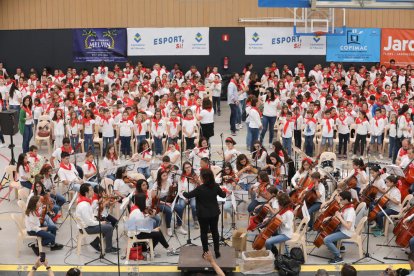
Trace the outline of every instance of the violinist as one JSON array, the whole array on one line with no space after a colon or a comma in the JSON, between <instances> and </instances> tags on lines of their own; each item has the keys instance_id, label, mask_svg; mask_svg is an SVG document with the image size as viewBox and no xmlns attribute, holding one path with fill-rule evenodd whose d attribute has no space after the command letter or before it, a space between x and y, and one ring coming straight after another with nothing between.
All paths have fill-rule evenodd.
<instances>
[{"instance_id":1,"label":"violinist","mask_svg":"<svg viewBox=\"0 0 414 276\"><path fill-rule=\"evenodd\" d=\"M105 221L111 224L114 228L118 220L116 218L109 214L109 208L115 204L115 201L116 197L112 197L112 198L107 195L105 189L100 186L96 186L92 189L94 190L94 194L92 198L92 208L94 211L94 215L99 219L102 221Z\"/></svg>"},{"instance_id":2,"label":"violinist","mask_svg":"<svg viewBox=\"0 0 414 276\"><path fill-rule=\"evenodd\" d=\"M138 232L128 233L128 237L132 234L136 235L137 239L152 239L154 249L159 242L167 251L167 256L177 255L177 251L169 245L160 229L156 226L150 233L142 232ZM146 196L142 193L140 193L135 195L135 204L131 207L131 211L128 219L140 220L144 220L147 215L141 210L145 210Z\"/></svg>"},{"instance_id":3,"label":"violinist","mask_svg":"<svg viewBox=\"0 0 414 276\"><path fill-rule=\"evenodd\" d=\"M271 197L270 192L269 194L268 189L270 186L270 182L268 174L264 171L260 171L258 175L258 182L257 182L253 185L251 189L254 194L253 196L252 194L252 200L247 209L250 214L258 205L262 205L266 203Z\"/></svg>"},{"instance_id":4,"label":"violinist","mask_svg":"<svg viewBox=\"0 0 414 276\"><path fill-rule=\"evenodd\" d=\"M236 167L238 172L236 173L237 177L241 179L244 175L249 174L257 174L258 170L252 166L250 162L245 154L241 154L237 156L236 163ZM245 190L249 190L250 183L244 183L244 188Z\"/></svg>"},{"instance_id":5,"label":"violinist","mask_svg":"<svg viewBox=\"0 0 414 276\"><path fill-rule=\"evenodd\" d=\"M303 198L306 192L308 192L313 189L316 194L317 198L315 202L311 205L307 206L308 210L308 212L311 218L308 224L309 229L313 229L314 218L314 214L319 210L321 206L325 201L326 193L325 186L320 182L321 176L319 172L315 172L311 174L311 178L313 183L313 185L308 186L308 188L303 191L299 197L299 198Z\"/></svg>"},{"instance_id":6,"label":"violinist","mask_svg":"<svg viewBox=\"0 0 414 276\"><path fill-rule=\"evenodd\" d=\"M153 200L157 200L158 209L165 215L165 219L167 231L168 236L172 236L171 222L173 213L172 207L172 203L167 201L168 197L170 197L171 193L174 188L173 185L177 185L172 183L171 179L168 174L168 172L161 169L162 170L158 170L157 177L151 191L151 196ZM187 232L182 226L182 218L184 210L179 208L178 205L175 205L175 209L173 210L177 212L177 222L176 220L177 227L177 231L182 234L186 236Z\"/></svg>"},{"instance_id":7,"label":"violinist","mask_svg":"<svg viewBox=\"0 0 414 276\"><path fill-rule=\"evenodd\" d=\"M141 211L146 215L150 217L154 222L154 228L159 227L161 223L161 219L159 215L155 212L157 212L155 204L158 202L154 202L154 205L150 195L148 182L144 179L141 179L137 181L136 188L135 196L132 199L133 203L137 203L137 196L144 194L146 199L145 203L145 207Z\"/></svg>"},{"instance_id":8,"label":"violinist","mask_svg":"<svg viewBox=\"0 0 414 276\"><path fill-rule=\"evenodd\" d=\"M324 242L328 249L335 257L328 262L331 264L340 264L344 262L340 254L340 250L337 248L336 243L337 241L350 238L353 234L355 230L356 213L352 203L352 197L350 191L342 191L336 198L341 208L342 212L336 211L335 216L340 220L341 224L339 230L329 235L324 238Z\"/></svg>"},{"instance_id":9,"label":"violinist","mask_svg":"<svg viewBox=\"0 0 414 276\"><path fill-rule=\"evenodd\" d=\"M265 166L268 155L268 154L265 148L264 148L259 140L258 140L253 143L253 146L252 159L256 168L261 168Z\"/></svg>"},{"instance_id":10,"label":"violinist","mask_svg":"<svg viewBox=\"0 0 414 276\"><path fill-rule=\"evenodd\" d=\"M183 163L183 172L178 181L178 193L181 194L185 192L189 193L201 184L198 176L195 172L190 162L187 161ZM197 219L196 206L196 198L187 199L180 196L177 203L177 208L184 210L186 205L189 204L191 208L193 220L194 220L194 228L199 230L199 224Z\"/></svg>"},{"instance_id":11,"label":"violinist","mask_svg":"<svg viewBox=\"0 0 414 276\"><path fill-rule=\"evenodd\" d=\"M138 146L138 153L135 154L132 159L133 160L135 161L135 157L138 161L137 166L137 171L145 176L147 180L150 176L150 165L152 156L152 152L149 145L148 141L144 139L145 140L142 140Z\"/></svg>"},{"instance_id":12,"label":"violinist","mask_svg":"<svg viewBox=\"0 0 414 276\"><path fill-rule=\"evenodd\" d=\"M44 188L44 186L39 179L38 177L35 181L34 188L28 197L27 203L29 201L31 197L35 196L39 196L42 204L42 208L39 209L39 214L42 218L43 215L43 221L41 221L42 225L48 227L50 232L51 232L56 235L57 229L57 228L53 219L56 215L59 210L60 210L59 207L55 208L56 212L55 214L53 201L46 192ZM57 218L61 217L59 215Z\"/></svg>"},{"instance_id":13,"label":"violinist","mask_svg":"<svg viewBox=\"0 0 414 276\"><path fill-rule=\"evenodd\" d=\"M108 144L107 147L106 153L104 159L103 157L102 166L103 170L112 168L120 165L120 160L117 153L116 154L115 145L113 144ZM106 177L112 179L114 182L116 178L114 173L106 175Z\"/></svg>"},{"instance_id":14,"label":"violinist","mask_svg":"<svg viewBox=\"0 0 414 276\"><path fill-rule=\"evenodd\" d=\"M193 169L194 167L197 171L200 167L200 162L201 158L208 157L209 157L210 152L209 152L207 139L203 137L202 137L199 139L198 146L194 148L189 152L188 157L191 161L192 159Z\"/></svg>"},{"instance_id":15,"label":"violinist","mask_svg":"<svg viewBox=\"0 0 414 276\"><path fill-rule=\"evenodd\" d=\"M233 170L236 166L236 162L237 156L241 153L235 149L236 142L235 141L232 137L227 137L225 140L226 150L225 148L224 155L224 161L227 162L231 162L229 163L233 166Z\"/></svg>"},{"instance_id":16,"label":"violinist","mask_svg":"<svg viewBox=\"0 0 414 276\"><path fill-rule=\"evenodd\" d=\"M283 162L281 158L278 153L274 152L272 152L271 154L270 152L268 163L263 167L263 171L265 169L267 170L271 180L273 184L277 186L280 190L282 189L281 174L281 170Z\"/></svg>"},{"instance_id":17,"label":"violinist","mask_svg":"<svg viewBox=\"0 0 414 276\"><path fill-rule=\"evenodd\" d=\"M96 181L97 177L97 169L94 161L94 157L93 152L89 151L90 152L87 152L85 161L83 167L82 165L82 169L84 173L84 179L87 181L92 181L92 182Z\"/></svg>"},{"instance_id":18,"label":"violinist","mask_svg":"<svg viewBox=\"0 0 414 276\"><path fill-rule=\"evenodd\" d=\"M278 209L270 208L270 212L274 215L277 214L276 217L282 221L282 223L277 232L273 236L266 240L265 246L267 250L272 250L272 247L280 243L285 242L291 239L294 231L294 215L293 210L291 206L291 201L289 196L285 193L278 193L277 200L279 207ZM287 252L287 247L286 250Z\"/></svg>"},{"instance_id":19,"label":"violinist","mask_svg":"<svg viewBox=\"0 0 414 276\"><path fill-rule=\"evenodd\" d=\"M359 158L355 158L357 159L353 159L352 163L353 167L353 171L351 171L351 175L353 175L355 176L357 180L357 184L355 188L356 192L357 190L358 196L360 193L361 187L365 186L368 182L368 177L365 171L365 166L363 160Z\"/></svg>"},{"instance_id":20,"label":"violinist","mask_svg":"<svg viewBox=\"0 0 414 276\"><path fill-rule=\"evenodd\" d=\"M293 189L296 189L299 183L305 178L307 174L311 172L311 166L313 162L312 160L308 158L307 158L302 159L300 170L299 168L298 172L297 170L294 176L292 177L291 182Z\"/></svg>"},{"instance_id":21,"label":"violinist","mask_svg":"<svg viewBox=\"0 0 414 276\"><path fill-rule=\"evenodd\" d=\"M66 198L62 195L56 191L56 185L55 185L53 180L52 175L53 170L51 165L49 164L44 164L41 169L39 173L39 175L43 176L43 178L42 182L46 189L51 191L50 196L51 194L52 199L54 199L57 205L61 207L66 203Z\"/></svg>"},{"instance_id":22,"label":"violinist","mask_svg":"<svg viewBox=\"0 0 414 276\"><path fill-rule=\"evenodd\" d=\"M40 225L40 223L38 210L41 209L42 204L39 196L34 196L29 199L25 214L25 226L28 236L37 236L42 238L42 246L50 245L52 251L62 249L63 245L56 243L55 244L56 232L50 231L49 227ZM38 254L39 253L39 249L36 245L32 245L33 251Z\"/></svg>"},{"instance_id":23,"label":"violinist","mask_svg":"<svg viewBox=\"0 0 414 276\"><path fill-rule=\"evenodd\" d=\"M114 194L120 197L121 198L120 203L126 197L133 191L135 187L134 183L131 182L127 183L124 181L129 178L127 178L127 174L126 167L119 167L116 172L116 179L114 182Z\"/></svg>"},{"instance_id":24,"label":"violinist","mask_svg":"<svg viewBox=\"0 0 414 276\"><path fill-rule=\"evenodd\" d=\"M176 167L177 169L179 166L180 162L180 158L181 154L179 150L178 144L175 142L169 142L168 146L168 150L164 153L164 156L168 156L170 159L170 161L171 165Z\"/></svg>"},{"instance_id":25,"label":"violinist","mask_svg":"<svg viewBox=\"0 0 414 276\"><path fill-rule=\"evenodd\" d=\"M227 195L225 204L223 205L224 212L231 214L233 208L230 196L231 191L236 190L241 187L237 185L238 181L238 179L235 174L231 165L229 162L225 162L223 171L221 173L221 178L220 176L216 177L216 183L223 183L223 185L227 191L226 195Z\"/></svg>"},{"instance_id":26,"label":"violinist","mask_svg":"<svg viewBox=\"0 0 414 276\"><path fill-rule=\"evenodd\" d=\"M383 212L378 212L375 219L376 221L376 226L373 227L373 233L376 237L384 235L383 229L384 223L384 219L385 215L384 212L389 216L398 214L402 210L400 205L401 201L401 193L397 186L398 182L398 177L391 175L386 178L385 182L388 189L379 189L380 192L389 199L385 207Z\"/></svg>"}]
</instances>

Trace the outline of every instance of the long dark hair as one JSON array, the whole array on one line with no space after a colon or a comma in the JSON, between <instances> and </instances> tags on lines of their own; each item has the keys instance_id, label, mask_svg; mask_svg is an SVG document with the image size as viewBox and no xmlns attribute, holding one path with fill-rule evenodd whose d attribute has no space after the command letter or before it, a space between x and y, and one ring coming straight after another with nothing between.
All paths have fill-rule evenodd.
<instances>
[{"instance_id":1,"label":"long dark hair","mask_svg":"<svg viewBox=\"0 0 414 276\"><path fill-rule=\"evenodd\" d=\"M268 87L267 89L266 87L266 92L270 92L271 93L270 98L271 99L267 98L270 96L266 95L266 100L274 101L276 99L275 96L275 92L273 87Z\"/></svg>"},{"instance_id":2,"label":"long dark hair","mask_svg":"<svg viewBox=\"0 0 414 276\"><path fill-rule=\"evenodd\" d=\"M12 82L12 84L10 88L9 93L10 98L13 98L14 96L15 90L18 90L14 82Z\"/></svg>"},{"instance_id":3,"label":"long dark hair","mask_svg":"<svg viewBox=\"0 0 414 276\"><path fill-rule=\"evenodd\" d=\"M26 216L30 216L28 215L33 214L35 215L36 210L37 212L37 203L40 199L40 197L35 195L31 197L28 203L25 213Z\"/></svg>"},{"instance_id":4,"label":"long dark hair","mask_svg":"<svg viewBox=\"0 0 414 276\"><path fill-rule=\"evenodd\" d=\"M148 184L147 180L143 179L139 179L137 182L136 187L136 192L137 194L144 193L143 188L142 190L142 186L145 182L148 186Z\"/></svg>"},{"instance_id":5,"label":"long dark hair","mask_svg":"<svg viewBox=\"0 0 414 276\"><path fill-rule=\"evenodd\" d=\"M150 147L148 142L147 140L143 140L139 143L138 148L138 153L142 153L144 150L144 145L147 144L148 148L147 152L148 151L150 151Z\"/></svg>"},{"instance_id":6,"label":"long dark hair","mask_svg":"<svg viewBox=\"0 0 414 276\"><path fill-rule=\"evenodd\" d=\"M20 167L20 166L24 166L24 161L26 154L22 153L18 156L17 166L16 167L16 171L18 171Z\"/></svg>"},{"instance_id":7,"label":"long dark hair","mask_svg":"<svg viewBox=\"0 0 414 276\"><path fill-rule=\"evenodd\" d=\"M134 204L139 208L141 212L144 212L146 208L146 195L142 193L138 194L136 194L134 200Z\"/></svg>"},{"instance_id":8,"label":"long dark hair","mask_svg":"<svg viewBox=\"0 0 414 276\"><path fill-rule=\"evenodd\" d=\"M242 169L245 166L249 165L250 163L246 155L245 154L241 154L237 156L236 163L236 167L238 171ZM246 159L246 165L241 165L241 160L244 160L242 159Z\"/></svg>"},{"instance_id":9,"label":"long dark hair","mask_svg":"<svg viewBox=\"0 0 414 276\"><path fill-rule=\"evenodd\" d=\"M207 187L212 187L216 184L214 174L211 169L207 168L202 168L200 172L200 176L203 182L203 185L207 185Z\"/></svg>"},{"instance_id":10,"label":"long dark hair","mask_svg":"<svg viewBox=\"0 0 414 276\"><path fill-rule=\"evenodd\" d=\"M28 95L24 97L22 101L22 106L25 107L25 103L26 99L29 99L29 105L27 106L30 110L32 108L33 102L32 104L32 99L30 95Z\"/></svg>"},{"instance_id":11,"label":"long dark hair","mask_svg":"<svg viewBox=\"0 0 414 276\"><path fill-rule=\"evenodd\" d=\"M45 188L42 182L40 181L35 181L34 185L33 183L34 189L33 187L33 192L35 196L42 196L46 194ZM39 194L36 188L36 185L38 185L39 183L41 187L41 192L40 190Z\"/></svg>"},{"instance_id":12,"label":"long dark hair","mask_svg":"<svg viewBox=\"0 0 414 276\"><path fill-rule=\"evenodd\" d=\"M116 172L116 179L121 179L123 178L123 174L126 170L126 167L119 167Z\"/></svg>"}]
</instances>

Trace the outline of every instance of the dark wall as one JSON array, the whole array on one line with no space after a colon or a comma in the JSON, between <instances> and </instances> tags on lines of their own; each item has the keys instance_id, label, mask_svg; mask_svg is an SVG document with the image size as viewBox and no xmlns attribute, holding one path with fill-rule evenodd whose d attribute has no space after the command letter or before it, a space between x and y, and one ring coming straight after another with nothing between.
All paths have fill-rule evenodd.
<instances>
[{"instance_id":1,"label":"dark wall","mask_svg":"<svg viewBox=\"0 0 414 276\"><path fill-rule=\"evenodd\" d=\"M33 30L11 31L0 31L0 59L9 71L9 73L14 72L16 67L21 67L26 71L33 67L39 71L45 66L52 68L65 68L72 65L76 68L86 68L90 69L97 64L89 63L73 63L72 50L72 30L68 29L62 29L60 30ZM183 69L187 69L191 65L196 65L200 70L208 65L218 65L221 73L240 71L246 62L252 62L258 72L262 72L264 67L270 64L271 60L277 60L279 67L283 64L288 64L291 69L295 67L297 60L303 60L308 68L315 63L325 63L325 56L246 56L244 53L244 28L210 28L210 56L156 56L130 57L129 59L134 62L141 60L147 65L152 65L155 61L167 65L168 69L176 62L180 63ZM225 70L222 68L224 56L229 57L229 69ZM222 42L221 37L224 33L229 34L230 38L230 42Z\"/></svg>"}]
</instances>

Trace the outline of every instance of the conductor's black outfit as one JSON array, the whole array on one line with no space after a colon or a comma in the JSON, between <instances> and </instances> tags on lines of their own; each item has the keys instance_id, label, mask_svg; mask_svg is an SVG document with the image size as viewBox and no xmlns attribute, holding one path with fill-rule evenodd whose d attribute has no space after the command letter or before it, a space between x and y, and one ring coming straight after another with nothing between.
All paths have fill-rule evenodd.
<instances>
[{"instance_id":1,"label":"conductor's black outfit","mask_svg":"<svg viewBox=\"0 0 414 276\"><path fill-rule=\"evenodd\" d=\"M220 213L220 209L217 200L217 195L223 198L226 197L226 193L222 190L218 184L214 183L204 183L196 188L192 191L188 193L184 191L183 196L187 198L196 198L197 217L200 225L200 232L201 240L203 248L203 252L208 252L208 230L210 229L212 234L214 246L214 250L216 255L220 256L219 249L219 241L218 222Z\"/></svg>"}]
</instances>

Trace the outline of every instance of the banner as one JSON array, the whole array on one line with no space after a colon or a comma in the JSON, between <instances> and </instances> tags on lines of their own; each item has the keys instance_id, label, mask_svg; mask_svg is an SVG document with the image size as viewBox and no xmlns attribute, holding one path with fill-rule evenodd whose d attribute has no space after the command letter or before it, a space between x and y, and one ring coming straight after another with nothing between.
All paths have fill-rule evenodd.
<instances>
[{"instance_id":1,"label":"banner","mask_svg":"<svg viewBox=\"0 0 414 276\"><path fill-rule=\"evenodd\" d=\"M381 36L381 64L389 65L389 61L394 58L395 64L399 66L406 66L409 64L414 65L414 30L404 29L388 29L384 28L386 29L382 29Z\"/></svg>"},{"instance_id":2,"label":"banner","mask_svg":"<svg viewBox=\"0 0 414 276\"><path fill-rule=\"evenodd\" d=\"M73 29L73 56L74 62L99 62L103 60L107 62L126 62L126 29L111 29L102 28L98 29Z\"/></svg>"},{"instance_id":3,"label":"banner","mask_svg":"<svg viewBox=\"0 0 414 276\"><path fill-rule=\"evenodd\" d=\"M287 0L289 1L283 0L258 0L258 6L261 7L277 7L281 8L292 7L297 7L310 8L311 6L311 2L313 1L305 0ZM354 0L330 0L330 2L351 2Z\"/></svg>"},{"instance_id":4,"label":"banner","mask_svg":"<svg viewBox=\"0 0 414 276\"><path fill-rule=\"evenodd\" d=\"M343 62L380 62L380 51L381 29L377 28L348 28L345 32L346 35L342 36L327 36L327 50L326 61Z\"/></svg>"},{"instance_id":5,"label":"banner","mask_svg":"<svg viewBox=\"0 0 414 276\"><path fill-rule=\"evenodd\" d=\"M291 27L272 28L260 27L257 28L254 27L250 28L245 28L245 54L248 55L326 55L326 36L302 36L294 35L293 28Z\"/></svg>"},{"instance_id":6,"label":"banner","mask_svg":"<svg viewBox=\"0 0 414 276\"><path fill-rule=\"evenodd\" d=\"M209 28L205 27L200 27L196 28L127 28L128 46L128 56L163 56L167 55L171 56L178 55L209 55Z\"/></svg>"}]
</instances>

